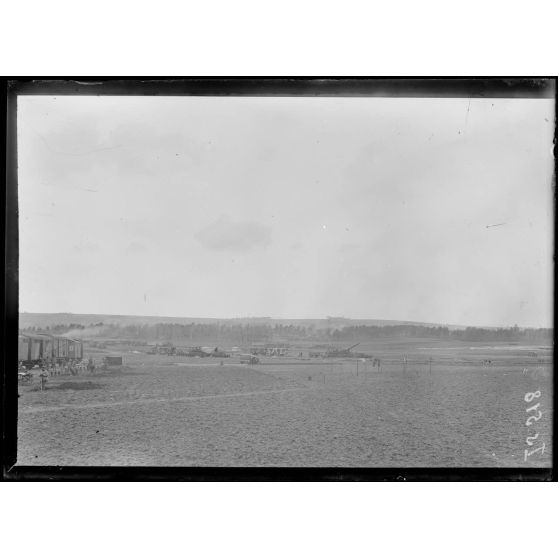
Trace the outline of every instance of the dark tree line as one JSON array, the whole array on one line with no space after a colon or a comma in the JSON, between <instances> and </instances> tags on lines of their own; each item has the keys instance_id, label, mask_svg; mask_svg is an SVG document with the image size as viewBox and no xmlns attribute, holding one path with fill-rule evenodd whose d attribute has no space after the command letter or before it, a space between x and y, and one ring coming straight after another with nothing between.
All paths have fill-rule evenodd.
<instances>
[{"instance_id":1,"label":"dark tree line","mask_svg":"<svg viewBox=\"0 0 558 558\"><path fill-rule=\"evenodd\" d=\"M69 324L56 324L51 326L47 325L46 327L42 328L34 326L28 327L23 329L23 331L34 333L39 333L62 334L72 330L83 330L87 327L91 327L98 324L91 324L90 326L86 326L82 324L77 324L71 323ZM103 325L102 323L97 325Z\"/></svg>"},{"instance_id":2,"label":"dark tree line","mask_svg":"<svg viewBox=\"0 0 558 558\"><path fill-rule=\"evenodd\" d=\"M389 325L385 326L351 326L330 332L330 336L336 340L351 341L363 341L383 337L425 338L452 339L463 341L496 342L517 342L524 341L551 342L553 338L553 329L537 328L520 328L516 326L509 328L496 328L492 329L472 327L468 327L464 329L450 329L446 327L432 327L416 325Z\"/></svg>"},{"instance_id":3,"label":"dark tree line","mask_svg":"<svg viewBox=\"0 0 558 558\"><path fill-rule=\"evenodd\" d=\"M497 342L541 342L550 343L553 338L553 329L520 328L516 326L508 328L496 328L492 329L471 327L463 329L450 329L446 327L413 325L351 326L341 328L319 329L313 325L303 326L276 324L237 324L223 323L201 324L197 323L185 324L171 324L167 323L118 325L99 322L85 326L81 324L57 324L44 328L30 327L23 330L29 332L44 332L54 334L62 334L75 330L89 330L83 335L106 338L145 341L166 341L178 344L193 344L200 342L240 345L262 342L309 340L333 342L369 341L374 339L391 337L451 339L463 341Z\"/></svg>"}]
</instances>

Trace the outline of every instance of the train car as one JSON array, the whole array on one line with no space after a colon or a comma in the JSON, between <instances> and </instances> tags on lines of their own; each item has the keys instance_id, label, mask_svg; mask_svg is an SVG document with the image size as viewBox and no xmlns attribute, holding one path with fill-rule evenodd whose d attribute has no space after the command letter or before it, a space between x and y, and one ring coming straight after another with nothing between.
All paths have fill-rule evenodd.
<instances>
[{"instance_id":1,"label":"train car","mask_svg":"<svg viewBox=\"0 0 558 558\"><path fill-rule=\"evenodd\" d=\"M71 339L60 336L55 336L39 333L20 333L18 336L18 362L28 368L32 367L37 364L53 364L55 361L59 363L71 360L83 360L83 344L81 340Z\"/></svg>"},{"instance_id":2,"label":"train car","mask_svg":"<svg viewBox=\"0 0 558 558\"><path fill-rule=\"evenodd\" d=\"M48 335L40 335L41 341L41 358L46 361L52 362L54 358L54 340L52 336Z\"/></svg>"},{"instance_id":3,"label":"train car","mask_svg":"<svg viewBox=\"0 0 558 558\"><path fill-rule=\"evenodd\" d=\"M20 334L19 333L18 338L18 362L21 363L29 361L29 352L30 340L27 336Z\"/></svg>"},{"instance_id":4,"label":"train car","mask_svg":"<svg viewBox=\"0 0 558 558\"><path fill-rule=\"evenodd\" d=\"M68 359L83 359L83 345L80 340L72 339L68 338Z\"/></svg>"},{"instance_id":5,"label":"train car","mask_svg":"<svg viewBox=\"0 0 558 558\"><path fill-rule=\"evenodd\" d=\"M54 336L55 356L57 360L66 360L69 358L68 349L69 349L68 338L63 337L59 336Z\"/></svg>"},{"instance_id":6,"label":"train car","mask_svg":"<svg viewBox=\"0 0 558 558\"><path fill-rule=\"evenodd\" d=\"M29 336L30 340L29 360L33 362L38 362L41 358L42 342L42 338L37 335Z\"/></svg>"},{"instance_id":7,"label":"train car","mask_svg":"<svg viewBox=\"0 0 558 558\"><path fill-rule=\"evenodd\" d=\"M43 336L39 334L20 334L18 341L18 361L26 367L29 368L37 364L39 364L42 358L42 350Z\"/></svg>"},{"instance_id":8,"label":"train car","mask_svg":"<svg viewBox=\"0 0 558 558\"><path fill-rule=\"evenodd\" d=\"M52 348L53 358L55 361L59 361L61 357L60 356L60 343L59 339L61 339L57 336L52 336Z\"/></svg>"},{"instance_id":9,"label":"train car","mask_svg":"<svg viewBox=\"0 0 558 558\"><path fill-rule=\"evenodd\" d=\"M73 339L68 338L67 342L68 344L68 358L70 359L74 359L75 357L75 343Z\"/></svg>"}]
</instances>

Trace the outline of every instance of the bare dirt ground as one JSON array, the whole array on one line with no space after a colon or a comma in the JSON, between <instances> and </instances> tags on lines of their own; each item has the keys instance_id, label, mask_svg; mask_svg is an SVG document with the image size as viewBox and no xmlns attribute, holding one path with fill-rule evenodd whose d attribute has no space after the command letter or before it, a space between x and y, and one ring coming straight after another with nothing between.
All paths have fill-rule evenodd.
<instances>
[{"instance_id":1,"label":"bare dirt ground","mask_svg":"<svg viewBox=\"0 0 558 558\"><path fill-rule=\"evenodd\" d=\"M89 465L198 466L457 467L548 467L551 463L552 387L551 364L532 363L520 353L486 348L482 350L448 347L438 350L430 373L428 358L432 352L423 353L420 342L410 349L407 367L402 366L399 347L383 347L381 370L365 362L349 361L323 361L268 359L256 366L241 365L233 360L195 359L128 354L123 368L90 374L49 378L45 392L38 389L38 382L19 388L18 465ZM544 443L546 451L534 453L525 461L525 450L531 451ZM541 418L527 428L526 419L541 410ZM491 367L481 365L486 353L496 359ZM524 400L527 393L541 392L530 404ZM537 435L535 444L528 446L525 437ZM540 402L538 409L526 414L526 409Z\"/></svg>"}]
</instances>

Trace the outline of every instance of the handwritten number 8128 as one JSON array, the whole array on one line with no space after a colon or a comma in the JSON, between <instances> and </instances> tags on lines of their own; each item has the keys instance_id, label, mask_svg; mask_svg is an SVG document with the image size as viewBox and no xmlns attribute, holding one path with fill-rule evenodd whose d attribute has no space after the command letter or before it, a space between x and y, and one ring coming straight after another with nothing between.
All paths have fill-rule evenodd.
<instances>
[{"instance_id":1,"label":"handwritten number 8128","mask_svg":"<svg viewBox=\"0 0 558 558\"><path fill-rule=\"evenodd\" d=\"M539 409L541 403L539 402L525 410L527 414L535 410L537 414L529 416L524 424L529 427L535 422L539 421L542 417L542 413ZM528 457L538 452L544 455L545 446L545 442L539 447L530 451L525 448L524 455L524 461L527 461ZM534 392L529 392L525 394L524 399L525 402L530 403L535 399L541 397L541 392L538 390ZM531 436L527 436L526 441L527 445L532 446L539 436L538 432Z\"/></svg>"}]
</instances>

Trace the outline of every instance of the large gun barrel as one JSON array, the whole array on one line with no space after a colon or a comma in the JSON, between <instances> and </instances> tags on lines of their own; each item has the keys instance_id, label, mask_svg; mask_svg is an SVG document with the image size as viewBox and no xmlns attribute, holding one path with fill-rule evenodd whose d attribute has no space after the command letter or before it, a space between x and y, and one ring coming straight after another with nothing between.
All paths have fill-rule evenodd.
<instances>
[{"instance_id":1,"label":"large gun barrel","mask_svg":"<svg viewBox=\"0 0 558 558\"><path fill-rule=\"evenodd\" d=\"M344 350L349 351L360 344L360 343L361 342L357 343L351 346Z\"/></svg>"}]
</instances>

